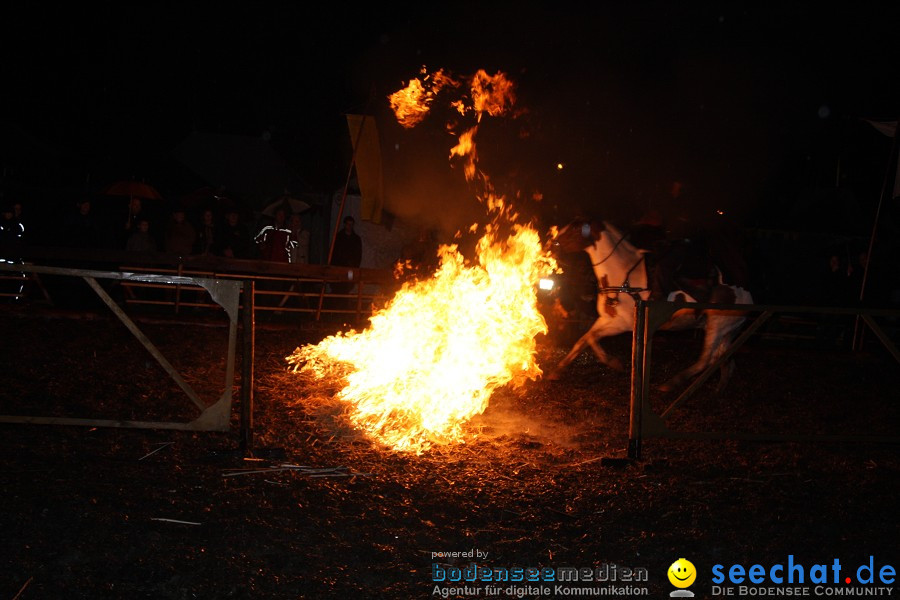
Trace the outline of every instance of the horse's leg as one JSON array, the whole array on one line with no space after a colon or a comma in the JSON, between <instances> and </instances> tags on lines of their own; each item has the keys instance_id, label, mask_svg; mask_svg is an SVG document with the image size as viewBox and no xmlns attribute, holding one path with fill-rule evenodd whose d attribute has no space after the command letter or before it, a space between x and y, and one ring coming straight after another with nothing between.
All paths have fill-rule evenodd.
<instances>
[{"instance_id":1,"label":"horse's leg","mask_svg":"<svg viewBox=\"0 0 900 600\"><path fill-rule=\"evenodd\" d=\"M668 381L659 386L658 390L666 392L674 390L701 373L727 349L730 339L730 333L734 329L722 318L709 314L704 331L704 342L700 357L690 366L675 375Z\"/></svg>"},{"instance_id":2,"label":"horse's leg","mask_svg":"<svg viewBox=\"0 0 900 600\"><path fill-rule=\"evenodd\" d=\"M559 362L554 370L547 378L552 381L559 380L565 367L573 361L584 350L585 346L590 346L598 360L603 364L617 370L624 370L621 361L615 358L610 358L597 341L604 337L621 333L625 331L619 323L604 321L591 327L573 346L567 355Z\"/></svg>"},{"instance_id":3,"label":"horse's leg","mask_svg":"<svg viewBox=\"0 0 900 600\"><path fill-rule=\"evenodd\" d=\"M557 365L553 372L548 377L549 380L556 381L561 378L561 373L565 367L569 364L582 352L586 345L590 344L594 329L590 329L576 341L572 348L562 360Z\"/></svg>"},{"instance_id":4,"label":"horse's leg","mask_svg":"<svg viewBox=\"0 0 900 600\"><path fill-rule=\"evenodd\" d=\"M588 339L588 342L595 355L600 362L608 366L613 370L621 372L625 370L622 361L616 357L610 357L597 341L597 338Z\"/></svg>"},{"instance_id":5,"label":"horse's leg","mask_svg":"<svg viewBox=\"0 0 900 600\"><path fill-rule=\"evenodd\" d=\"M734 372L736 366L734 360L730 359L724 364L722 366L720 370L720 378L716 388L716 393L719 394L724 391Z\"/></svg>"},{"instance_id":6,"label":"horse's leg","mask_svg":"<svg viewBox=\"0 0 900 600\"><path fill-rule=\"evenodd\" d=\"M713 351L711 362L718 360L732 345L740 327L745 320L745 317L725 316L721 316L722 322L721 327L722 331L721 340L717 345ZM736 368L736 364L733 358L729 358L720 368L720 377L716 387L716 393L719 394L723 392L727 386Z\"/></svg>"}]
</instances>

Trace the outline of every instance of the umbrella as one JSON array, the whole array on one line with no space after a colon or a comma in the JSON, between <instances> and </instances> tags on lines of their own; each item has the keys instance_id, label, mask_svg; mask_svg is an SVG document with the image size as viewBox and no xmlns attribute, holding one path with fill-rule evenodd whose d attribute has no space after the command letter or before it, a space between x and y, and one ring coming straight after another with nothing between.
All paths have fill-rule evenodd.
<instances>
[{"instance_id":1,"label":"umbrella","mask_svg":"<svg viewBox=\"0 0 900 600\"><path fill-rule=\"evenodd\" d=\"M277 209L283 207L289 215L292 213L300 213L310 208L310 204L304 201L286 195L280 197L262 210L263 215L274 218Z\"/></svg>"},{"instance_id":2,"label":"umbrella","mask_svg":"<svg viewBox=\"0 0 900 600\"><path fill-rule=\"evenodd\" d=\"M144 200L163 200L162 195L151 185L141 182L131 180L127 181L123 180L111 184L103 190L104 195L137 198Z\"/></svg>"}]
</instances>

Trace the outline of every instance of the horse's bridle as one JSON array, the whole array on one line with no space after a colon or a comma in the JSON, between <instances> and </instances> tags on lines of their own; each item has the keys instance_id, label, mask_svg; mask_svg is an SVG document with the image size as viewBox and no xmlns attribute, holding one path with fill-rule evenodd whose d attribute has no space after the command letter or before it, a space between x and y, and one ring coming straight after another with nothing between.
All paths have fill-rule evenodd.
<instances>
[{"instance_id":1,"label":"horse's bridle","mask_svg":"<svg viewBox=\"0 0 900 600\"><path fill-rule=\"evenodd\" d=\"M616 242L610 252L604 258L597 262L592 264L592 266L598 266L603 263L610 258L615 252L621 242L625 240L627 236L623 234L621 238Z\"/></svg>"}]
</instances>

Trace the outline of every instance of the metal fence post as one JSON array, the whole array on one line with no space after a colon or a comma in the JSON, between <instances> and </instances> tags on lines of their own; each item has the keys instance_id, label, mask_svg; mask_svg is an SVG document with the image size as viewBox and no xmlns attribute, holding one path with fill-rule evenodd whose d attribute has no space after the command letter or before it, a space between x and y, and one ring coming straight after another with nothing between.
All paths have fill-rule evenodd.
<instances>
[{"instance_id":1,"label":"metal fence post","mask_svg":"<svg viewBox=\"0 0 900 600\"><path fill-rule=\"evenodd\" d=\"M645 357L644 346L646 323L646 313L644 300L635 301L632 353L631 388L630 399L628 458L635 460L639 460L641 456L642 430L642 407L644 395L644 361Z\"/></svg>"},{"instance_id":2,"label":"metal fence post","mask_svg":"<svg viewBox=\"0 0 900 600\"><path fill-rule=\"evenodd\" d=\"M240 441L241 449L245 456L252 454L253 442L253 395L255 348L255 282L250 279L244 280L242 317L243 325L241 395L241 406Z\"/></svg>"}]
</instances>

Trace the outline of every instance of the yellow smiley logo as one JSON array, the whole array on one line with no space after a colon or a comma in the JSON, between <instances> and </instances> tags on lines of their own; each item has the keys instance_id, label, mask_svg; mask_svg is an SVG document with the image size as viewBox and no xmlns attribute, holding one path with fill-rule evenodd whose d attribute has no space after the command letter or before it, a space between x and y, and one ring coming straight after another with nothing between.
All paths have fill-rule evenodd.
<instances>
[{"instance_id":1,"label":"yellow smiley logo","mask_svg":"<svg viewBox=\"0 0 900 600\"><path fill-rule=\"evenodd\" d=\"M696 570L693 564L684 558L679 558L668 568L668 578L672 585L678 588L686 588L693 584L696 578Z\"/></svg>"}]
</instances>

